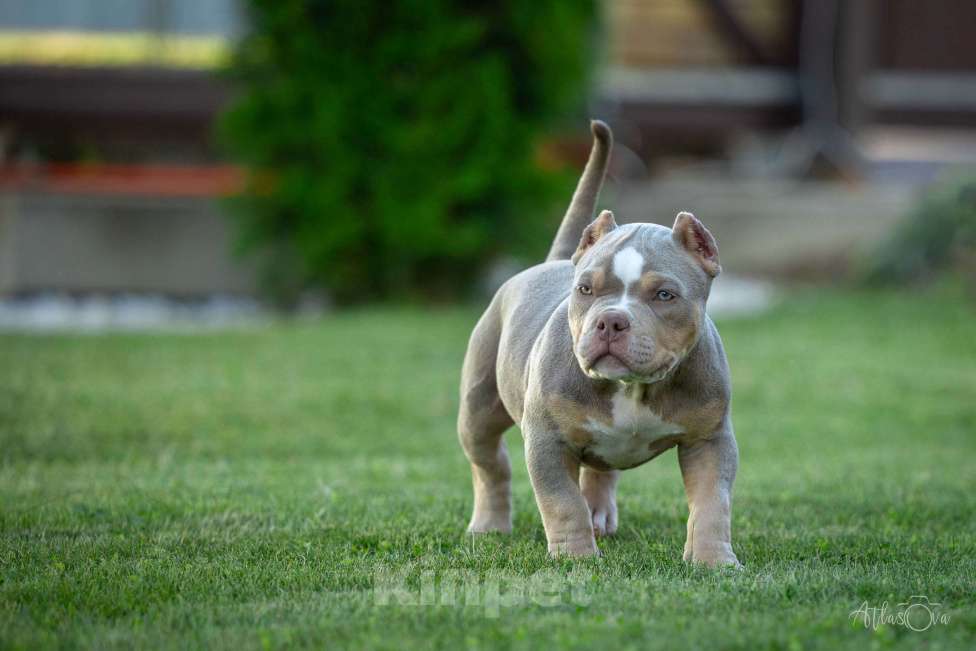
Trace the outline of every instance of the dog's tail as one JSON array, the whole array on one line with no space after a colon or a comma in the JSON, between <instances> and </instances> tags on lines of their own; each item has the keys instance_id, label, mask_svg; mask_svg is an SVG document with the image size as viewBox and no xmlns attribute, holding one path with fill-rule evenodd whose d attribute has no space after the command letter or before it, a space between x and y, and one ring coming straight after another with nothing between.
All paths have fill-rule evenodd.
<instances>
[{"instance_id":1,"label":"dog's tail","mask_svg":"<svg viewBox=\"0 0 976 651\"><path fill-rule=\"evenodd\" d=\"M585 227L592 221L596 204L607 169L613 142L612 132L607 124L599 120L593 120L590 125L594 140L588 161L578 183L570 204L559 228L547 257L547 261L570 259L577 249Z\"/></svg>"}]
</instances>

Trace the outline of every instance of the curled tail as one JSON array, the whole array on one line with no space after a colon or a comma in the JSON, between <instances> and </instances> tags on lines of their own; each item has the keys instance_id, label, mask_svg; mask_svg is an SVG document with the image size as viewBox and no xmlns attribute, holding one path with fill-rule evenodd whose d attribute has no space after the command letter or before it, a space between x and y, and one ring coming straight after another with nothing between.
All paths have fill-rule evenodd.
<instances>
[{"instance_id":1,"label":"curled tail","mask_svg":"<svg viewBox=\"0 0 976 651\"><path fill-rule=\"evenodd\" d=\"M588 161L581 176L569 206L556 235L548 255L546 261L570 259L576 250L584 229L592 220L596 204L607 169L613 142L612 132L607 124L598 120L593 120L590 125L594 140Z\"/></svg>"}]
</instances>

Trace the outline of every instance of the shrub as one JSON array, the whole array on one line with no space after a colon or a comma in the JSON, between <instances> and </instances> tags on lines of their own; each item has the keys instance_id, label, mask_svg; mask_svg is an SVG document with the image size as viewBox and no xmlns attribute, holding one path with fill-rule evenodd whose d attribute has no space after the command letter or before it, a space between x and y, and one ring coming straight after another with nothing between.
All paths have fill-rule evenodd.
<instances>
[{"instance_id":1,"label":"shrub","mask_svg":"<svg viewBox=\"0 0 976 651\"><path fill-rule=\"evenodd\" d=\"M976 260L976 178L971 177L942 184L930 191L869 262L866 275L868 282L875 284L908 284L929 281L946 272L969 274L974 271Z\"/></svg>"},{"instance_id":2,"label":"shrub","mask_svg":"<svg viewBox=\"0 0 976 651\"><path fill-rule=\"evenodd\" d=\"M326 287L337 300L453 295L468 286L484 263L503 250L516 253L541 252L540 232L554 233L554 221L532 214L559 190L569 192L565 178L534 163L536 136L576 105L584 87L595 8L593 0L514 0L467 2L460 0L250 0L250 31L237 46L229 72L242 91L222 120L221 133L233 156L250 170L246 190L233 201L245 250L262 250L268 288L282 301L308 286Z\"/></svg>"}]
</instances>

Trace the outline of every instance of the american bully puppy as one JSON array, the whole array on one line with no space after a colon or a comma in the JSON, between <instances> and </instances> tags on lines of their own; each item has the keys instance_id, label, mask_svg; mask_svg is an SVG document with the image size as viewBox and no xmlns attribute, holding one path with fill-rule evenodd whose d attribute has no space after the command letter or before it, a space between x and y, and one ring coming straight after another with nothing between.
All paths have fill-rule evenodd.
<instances>
[{"instance_id":1,"label":"american bully puppy","mask_svg":"<svg viewBox=\"0 0 976 651\"><path fill-rule=\"evenodd\" d=\"M594 141L590 156L546 261L513 277L500 288L472 333L462 369L459 437L473 472L474 506L468 532L512 531L510 464L502 434L516 422L523 432L528 470L552 555L598 555L595 536L613 535L618 525L616 487L621 470L637 467L676 445L689 506L684 560L712 565L739 565L730 538L731 491L739 460L730 415L730 381L726 357L716 328L704 310L713 278L721 271L715 239L697 218L686 212L679 213L672 228L643 223L618 226L609 210L592 219L612 145L612 135L606 123L592 122Z\"/></svg>"}]
</instances>

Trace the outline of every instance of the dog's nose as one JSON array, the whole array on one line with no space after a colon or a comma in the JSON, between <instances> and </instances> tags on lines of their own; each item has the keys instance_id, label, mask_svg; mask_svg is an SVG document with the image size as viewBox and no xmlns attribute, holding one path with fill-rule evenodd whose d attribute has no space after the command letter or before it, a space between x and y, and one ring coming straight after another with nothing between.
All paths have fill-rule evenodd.
<instances>
[{"instance_id":1,"label":"dog's nose","mask_svg":"<svg viewBox=\"0 0 976 651\"><path fill-rule=\"evenodd\" d=\"M596 327L601 337L609 341L613 341L622 333L626 331L630 328L630 321L624 313L614 310L609 310L600 315L596 323Z\"/></svg>"}]
</instances>

